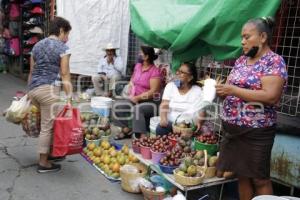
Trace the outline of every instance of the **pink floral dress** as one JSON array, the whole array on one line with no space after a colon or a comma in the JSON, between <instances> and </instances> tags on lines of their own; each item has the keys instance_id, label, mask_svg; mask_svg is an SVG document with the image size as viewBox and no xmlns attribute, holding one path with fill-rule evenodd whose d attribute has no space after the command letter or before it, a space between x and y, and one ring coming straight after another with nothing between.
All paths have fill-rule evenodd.
<instances>
[{"instance_id":1,"label":"pink floral dress","mask_svg":"<svg viewBox=\"0 0 300 200\"><path fill-rule=\"evenodd\" d=\"M278 76L282 77L285 81L285 87L286 87L288 75L287 76L286 65L282 57L275 53L271 51L269 51L254 64L252 65L247 65L247 56L242 56L237 60L233 69L228 77L229 84L231 84L243 88L253 90L258 90L262 89L261 77L266 76ZM224 121L230 124L247 127L256 128L268 127L272 126L276 124L276 106L264 105L258 102L247 102L235 96L227 96L223 103L223 106L221 116Z\"/></svg>"}]
</instances>

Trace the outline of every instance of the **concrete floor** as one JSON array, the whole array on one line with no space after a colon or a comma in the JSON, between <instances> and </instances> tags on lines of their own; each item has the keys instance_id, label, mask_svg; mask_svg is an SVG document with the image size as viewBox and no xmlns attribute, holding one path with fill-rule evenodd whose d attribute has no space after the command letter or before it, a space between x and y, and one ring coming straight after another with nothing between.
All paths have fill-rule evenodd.
<instances>
[{"instance_id":1,"label":"concrete floor","mask_svg":"<svg viewBox=\"0 0 300 200\"><path fill-rule=\"evenodd\" d=\"M60 172L47 174L38 174L36 171L37 156L36 149L37 140L24 136L21 126L16 125L9 123L2 117L0 117L0 200L77 200L90 200L103 199L110 200L114 199L131 200L143 200L142 195L132 194L122 191L119 183L112 183L98 172L79 155L71 156L61 163L63 168ZM0 111L2 111L10 105L12 98L18 90L26 91L26 83L23 81L8 74L0 74Z\"/></svg>"}]
</instances>

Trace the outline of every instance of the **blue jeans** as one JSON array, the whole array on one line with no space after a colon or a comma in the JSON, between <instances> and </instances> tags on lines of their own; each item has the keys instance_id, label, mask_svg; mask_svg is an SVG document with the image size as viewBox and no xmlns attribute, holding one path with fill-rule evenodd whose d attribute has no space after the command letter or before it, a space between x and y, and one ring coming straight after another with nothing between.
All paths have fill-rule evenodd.
<instances>
[{"instance_id":1,"label":"blue jeans","mask_svg":"<svg viewBox=\"0 0 300 200\"><path fill-rule=\"evenodd\" d=\"M169 134L171 131L172 133L172 122L168 122L168 123L167 127L161 127L160 124L157 125L156 130L156 135L161 135L161 136Z\"/></svg>"}]
</instances>

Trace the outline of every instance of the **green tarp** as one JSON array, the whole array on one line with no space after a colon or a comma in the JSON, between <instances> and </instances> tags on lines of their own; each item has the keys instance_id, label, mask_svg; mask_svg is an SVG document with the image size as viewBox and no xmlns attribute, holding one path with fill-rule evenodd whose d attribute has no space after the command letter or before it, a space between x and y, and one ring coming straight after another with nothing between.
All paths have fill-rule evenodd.
<instances>
[{"instance_id":1,"label":"green tarp","mask_svg":"<svg viewBox=\"0 0 300 200\"><path fill-rule=\"evenodd\" d=\"M265 16L274 16L280 4L280 0L131 0L130 6L131 22L131 27L133 31L142 41L151 46L170 50L173 54L173 59L172 63L173 69L177 69L179 62L194 60L201 56L207 55L211 54L217 60L229 59L238 57L241 53L241 38L240 34L243 25L248 19Z\"/></svg>"}]
</instances>

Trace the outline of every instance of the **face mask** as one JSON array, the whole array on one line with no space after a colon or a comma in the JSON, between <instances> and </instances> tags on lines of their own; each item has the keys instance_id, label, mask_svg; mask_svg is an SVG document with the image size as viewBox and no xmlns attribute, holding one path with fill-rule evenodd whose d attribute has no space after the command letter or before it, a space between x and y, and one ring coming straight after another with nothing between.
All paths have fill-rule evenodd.
<instances>
[{"instance_id":1,"label":"face mask","mask_svg":"<svg viewBox=\"0 0 300 200\"><path fill-rule=\"evenodd\" d=\"M257 53L259 49L259 47L257 46L255 46L251 48L245 55L246 56L252 58L254 58Z\"/></svg>"},{"instance_id":2,"label":"face mask","mask_svg":"<svg viewBox=\"0 0 300 200\"><path fill-rule=\"evenodd\" d=\"M143 63L144 61L143 57L140 55L139 54L137 61L139 63Z\"/></svg>"},{"instance_id":3,"label":"face mask","mask_svg":"<svg viewBox=\"0 0 300 200\"><path fill-rule=\"evenodd\" d=\"M177 79L173 80L173 81L177 88L180 88L182 85L183 84L181 80L180 79Z\"/></svg>"}]
</instances>

